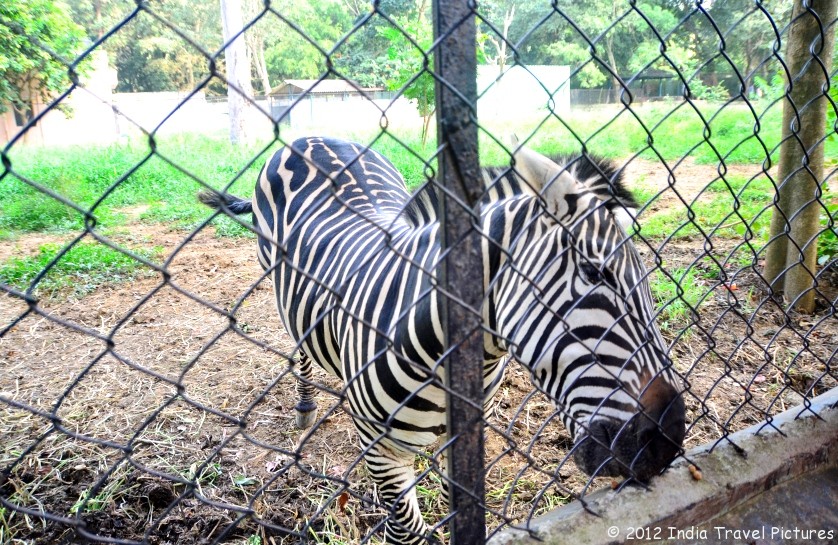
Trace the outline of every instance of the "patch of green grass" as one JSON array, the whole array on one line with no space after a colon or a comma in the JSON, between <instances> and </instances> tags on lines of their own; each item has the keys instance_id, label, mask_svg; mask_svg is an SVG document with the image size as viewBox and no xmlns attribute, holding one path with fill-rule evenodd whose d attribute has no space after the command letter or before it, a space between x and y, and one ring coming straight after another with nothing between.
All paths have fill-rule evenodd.
<instances>
[{"instance_id":1,"label":"patch of green grass","mask_svg":"<svg viewBox=\"0 0 838 545\"><path fill-rule=\"evenodd\" d=\"M232 237L255 238L255 233L249 228L235 220L226 216L219 216L213 223L216 230L216 236L227 237ZM251 225L250 218L242 216L237 219L249 226Z\"/></svg>"},{"instance_id":2,"label":"patch of green grass","mask_svg":"<svg viewBox=\"0 0 838 545\"><path fill-rule=\"evenodd\" d=\"M64 231L83 228L85 221L84 213L37 189L16 176L8 175L0 186L0 230L3 234L3 238L13 238L15 233L24 232ZM94 200L91 188L80 182L59 179L54 181L47 187L69 201L81 205L82 210L87 210ZM121 223L125 219L118 211L108 208L101 208L93 211L91 220L98 225Z\"/></svg>"},{"instance_id":3,"label":"patch of green grass","mask_svg":"<svg viewBox=\"0 0 838 545\"><path fill-rule=\"evenodd\" d=\"M666 237L679 238L696 235L702 232L708 235L731 238L740 238L749 232L752 239L767 240L773 197L773 187L770 181L764 177L750 180L740 176L729 176L726 181L717 180L695 199L689 208L678 206L653 214L644 214L639 218L640 232L644 237Z\"/></svg>"},{"instance_id":4,"label":"patch of green grass","mask_svg":"<svg viewBox=\"0 0 838 545\"><path fill-rule=\"evenodd\" d=\"M825 195L826 209L821 211L821 222L822 230L818 242L818 246L819 264L824 265L838 256L838 201L833 197Z\"/></svg>"},{"instance_id":5,"label":"patch of green grass","mask_svg":"<svg viewBox=\"0 0 838 545\"><path fill-rule=\"evenodd\" d=\"M650 283L650 287L653 298L659 311L657 322L663 332L671 332L680 330L687 326L691 314L707 296L709 290L697 280L698 271L694 268L668 270L669 276L660 271L653 273Z\"/></svg>"},{"instance_id":6,"label":"patch of green grass","mask_svg":"<svg viewBox=\"0 0 838 545\"><path fill-rule=\"evenodd\" d=\"M126 223L125 209L137 205L148 205L140 220L167 223L190 230L207 218L210 212L197 201L195 195L207 185L245 197L251 196L261 166L280 145L277 141L265 149L258 146L233 146L223 137L186 134L156 138L153 144L144 139L108 146L79 146L63 148L31 148L18 146L10 151L11 173L0 168L0 238L11 238L21 232L78 230L85 224L84 214L33 188L24 179L41 184L93 214L99 227L106 229ZM715 163L720 155L729 163L762 163L767 154L754 135L756 125L769 151L779 142L781 112L777 105L762 113L760 103L756 104L759 119L743 104L699 103L700 113L688 105L672 103L633 105L631 111L614 107L577 110L561 119L544 111L543 118L497 125L479 132L480 159L483 164L509 164L508 137L514 133L533 148L545 154L578 153L583 149L601 156L622 160L640 152L646 159L675 161L688 154L700 163ZM436 144L432 140L423 145L417 131L389 131L349 136L354 140L368 144L392 161L412 190L437 173ZM656 233L696 234L697 230L683 210L674 210L646 220L644 227ZM719 186L718 191L739 196L743 218L755 210L751 205L770 199L771 187L753 183L731 190ZM734 214L725 218L723 206L700 201L695 204L695 223L703 228L742 220ZM248 231L235 223L216 220L220 236L243 236ZM826 157L838 158L838 138L826 142ZM716 201L730 207L732 200L724 195ZM653 198L651 190L639 195L641 201ZM758 229L771 214L761 214ZM716 191L712 186L705 195Z\"/></svg>"},{"instance_id":7,"label":"patch of green grass","mask_svg":"<svg viewBox=\"0 0 838 545\"><path fill-rule=\"evenodd\" d=\"M713 164L722 159L729 164L762 164L770 154L773 164L777 158L776 148L781 138L782 107L778 104L772 105L767 102L752 103L757 115L744 103L699 102L695 108L687 104L666 102L633 105L631 111L617 107L577 110L560 118L544 112L542 118L525 120L515 124L493 124L492 120L480 121L483 128L479 133L480 163L488 165L504 165L509 163L509 137L514 134L532 148L545 154L579 154L584 146L587 151L600 156L622 160L640 152L644 159L674 161L689 155L698 163ZM400 163L400 155L407 153L401 145L393 146L384 143L390 138L386 136L373 146L406 172ZM423 149L417 137L403 140L421 155L426 155L434 150L433 142ZM826 158L838 158L838 139L826 142Z\"/></svg>"},{"instance_id":8,"label":"patch of green grass","mask_svg":"<svg viewBox=\"0 0 838 545\"><path fill-rule=\"evenodd\" d=\"M639 209L644 207L659 196L660 192L658 189L652 186L646 181L645 176L641 176L640 179L634 180L631 188L631 192L639 206Z\"/></svg>"},{"instance_id":9,"label":"patch of green grass","mask_svg":"<svg viewBox=\"0 0 838 545\"><path fill-rule=\"evenodd\" d=\"M124 223L125 217L119 209L139 204L152 204L151 209L143 216L145 220L173 222L184 227L191 227L209 215L207 209L198 203L195 194L205 187L196 178L220 190L236 179L230 191L244 195L251 194L264 158L256 147L233 146L227 141L195 135L180 135L156 139L155 145L156 154L151 154L149 142L143 141L107 146L82 146L51 149L18 147L10 155L12 166L0 186L0 231L8 234L37 231L62 231L82 228L84 215L23 181L30 180L51 190L85 210L91 210L101 226L108 227ZM248 166L255 156L255 164Z\"/></svg>"},{"instance_id":10,"label":"patch of green grass","mask_svg":"<svg viewBox=\"0 0 838 545\"><path fill-rule=\"evenodd\" d=\"M668 108L652 108L641 111L651 133L653 148L666 160L673 160L690 154L698 163L711 164L723 159L725 163L761 164L780 141L781 108L772 107L765 112L761 119L757 119L745 105L735 103L724 107L720 104L708 104L700 113L688 106L683 106L671 115ZM656 157L655 152L649 151L643 155L650 159ZM626 128L630 131L639 129L639 122Z\"/></svg>"},{"instance_id":11,"label":"patch of green grass","mask_svg":"<svg viewBox=\"0 0 838 545\"><path fill-rule=\"evenodd\" d=\"M40 280L35 290L36 294L50 294L63 290L71 290L76 295L82 295L91 291L102 284L132 280L144 271L152 273L152 270L132 257L99 243L78 243L57 260ZM38 254L21 258L13 256L0 266L0 282L5 283L19 290L26 290L43 270L52 262L63 248L60 244L44 244L39 249ZM158 258L162 253L162 247L151 249L138 249L132 250L138 255L151 260Z\"/></svg>"},{"instance_id":12,"label":"patch of green grass","mask_svg":"<svg viewBox=\"0 0 838 545\"><path fill-rule=\"evenodd\" d=\"M244 197L251 196L261 168L267 158L280 147L278 142L265 152L254 146L232 146L227 140L185 134L155 139L155 154L151 153L149 143L141 140L125 145L71 147L51 149L17 147L11 153L11 172L0 171L0 175L6 174L0 189L0 237L13 238L16 233L77 230L84 226L85 215L26 183L24 179L40 184L85 210L91 210L99 226L107 228L123 224L126 217L123 208L141 204L151 205L139 218L144 221L170 223L179 228L191 229L208 217L211 212L197 201L196 194L206 188L199 180L217 189L227 188L229 192ZM374 142L373 147L391 160L403 175L411 189L425 182L427 173L433 173L423 159L434 149L429 144L423 148L418 138L400 138L419 155L408 152L402 143L385 134ZM234 222L221 219L216 222L221 236L244 236L249 231ZM372 139L357 138L363 142Z\"/></svg>"},{"instance_id":13,"label":"patch of green grass","mask_svg":"<svg viewBox=\"0 0 838 545\"><path fill-rule=\"evenodd\" d=\"M428 143L423 147L420 139L407 137L399 135L398 141L388 134L384 134L373 143L372 148L391 161L396 168L402 175L408 188L412 190L425 183L429 175L435 176L437 167L436 160L429 157L433 149L433 145ZM367 139L359 138L360 142ZM409 151L405 146L410 147Z\"/></svg>"},{"instance_id":14,"label":"patch of green grass","mask_svg":"<svg viewBox=\"0 0 838 545\"><path fill-rule=\"evenodd\" d=\"M726 105L719 102L698 102L695 108L685 103L668 102L633 105L631 110L616 108L596 108L588 111L577 110L561 119L550 117L529 140L530 147L547 154L558 153L581 153L583 143L587 151L607 158L624 159L640 152L644 159L675 161L687 156L702 164L713 164L722 160L728 164L762 164L769 156L775 165L779 154L775 148L781 140L782 108L781 103L753 102L754 111L739 100ZM487 136L481 136L481 159L490 159L493 164L508 164L508 154L504 157L497 152L498 146ZM828 160L838 158L838 139L828 139L825 145L825 155ZM529 132L517 128L509 132L517 131L522 139L529 136ZM505 143L507 134L494 134Z\"/></svg>"},{"instance_id":15,"label":"patch of green grass","mask_svg":"<svg viewBox=\"0 0 838 545\"><path fill-rule=\"evenodd\" d=\"M538 507L533 514L533 516L538 516L546 514L560 507L569 503L574 499L572 495L560 489L560 487L554 486L545 491L540 497L540 501L538 503Z\"/></svg>"}]
</instances>

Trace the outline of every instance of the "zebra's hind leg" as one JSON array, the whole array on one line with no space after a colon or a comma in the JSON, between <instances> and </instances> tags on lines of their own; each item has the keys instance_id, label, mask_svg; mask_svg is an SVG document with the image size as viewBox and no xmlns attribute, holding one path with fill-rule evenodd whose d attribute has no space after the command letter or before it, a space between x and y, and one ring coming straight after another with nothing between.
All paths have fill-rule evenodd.
<instances>
[{"instance_id":1,"label":"zebra's hind leg","mask_svg":"<svg viewBox=\"0 0 838 545\"><path fill-rule=\"evenodd\" d=\"M299 367L296 387L298 395L298 401L295 407L295 424L298 429L309 429L314 423L317 416L317 406L314 400L316 389L311 379L311 361L309 357L302 352L298 361Z\"/></svg>"},{"instance_id":2,"label":"zebra's hind leg","mask_svg":"<svg viewBox=\"0 0 838 545\"><path fill-rule=\"evenodd\" d=\"M387 544L416 545L436 542L421 514L416 492L417 481L414 468L415 453L392 449L377 442L367 448L364 456L370 475L379 487L379 495L388 514L385 526L385 540Z\"/></svg>"}]
</instances>

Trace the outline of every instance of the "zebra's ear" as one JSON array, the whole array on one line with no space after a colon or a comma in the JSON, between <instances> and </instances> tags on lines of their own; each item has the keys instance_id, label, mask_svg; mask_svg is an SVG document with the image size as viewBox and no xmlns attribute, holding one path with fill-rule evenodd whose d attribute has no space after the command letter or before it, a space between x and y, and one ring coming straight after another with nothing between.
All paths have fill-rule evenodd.
<instances>
[{"instance_id":1,"label":"zebra's ear","mask_svg":"<svg viewBox=\"0 0 838 545\"><path fill-rule=\"evenodd\" d=\"M616 220L628 234L629 234L637 214L637 209L630 207L626 207L618 205L611 210Z\"/></svg>"},{"instance_id":2,"label":"zebra's ear","mask_svg":"<svg viewBox=\"0 0 838 545\"><path fill-rule=\"evenodd\" d=\"M565 196L576 191L578 182L567 170L547 157L525 147L518 147L513 156L515 170L531 189L542 196L555 213L562 214L566 211L568 206Z\"/></svg>"}]
</instances>

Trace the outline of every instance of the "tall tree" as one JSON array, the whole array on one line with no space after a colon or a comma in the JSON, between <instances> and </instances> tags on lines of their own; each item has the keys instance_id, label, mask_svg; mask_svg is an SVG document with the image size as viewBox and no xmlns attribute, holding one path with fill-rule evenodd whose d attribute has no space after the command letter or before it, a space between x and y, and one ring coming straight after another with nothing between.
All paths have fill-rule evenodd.
<instances>
[{"instance_id":1,"label":"tall tree","mask_svg":"<svg viewBox=\"0 0 838 545\"><path fill-rule=\"evenodd\" d=\"M84 30L70 19L66 5L52 0L4 0L0 5L0 112L6 112L10 105L20 112L29 113L34 101L40 100L46 102L56 93L70 87L69 68L65 62L72 62L84 46Z\"/></svg>"},{"instance_id":2,"label":"tall tree","mask_svg":"<svg viewBox=\"0 0 838 545\"><path fill-rule=\"evenodd\" d=\"M430 123L435 110L435 80L429 71L433 66L433 58L430 51L433 42L432 27L425 11L425 7L420 4L420 9L410 18L406 17L392 16L399 27L388 26L381 29L381 33L390 43L388 50L388 57L394 64L395 69L392 77L385 82L390 90L400 91L407 98L416 102L417 109L423 120L422 141L425 145L429 132Z\"/></svg>"},{"instance_id":3,"label":"tall tree","mask_svg":"<svg viewBox=\"0 0 838 545\"><path fill-rule=\"evenodd\" d=\"M221 17L225 47L224 51L226 64L227 94L228 113L230 124L230 139L233 144L244 144L249 142L251 135L249 128L252 106L251 102L253 94L250 75L250 62L247 56L245 41L240 33L244 27L241 0L220 0Z\"/></svg>"},{"instance_id":4,"label":"tall tree","mask_svg":"<svg viewBox=\"0 0 838 545\"><path fill-rule=\"evenodd\" d=\"M117 92L191 91L208 73L209 57L221 46L221 32L219 10L211 3L186 0L147 1L139 11L135 3L122 0L68 0L75 21L85 28L91 41L97 41L119 24L119 29L100 45L109 53L111 64L117 69L118 81Z\"/></svg>"},{"instance_id":5,"label":"tall tree","mask_svg":"<svg viewBox=\"0 0 838 545\"><path fill-rule=\"evenodd\" d=\"M322 77L327 71L326 55L351 27L352 22L344 6L332 0L315 0L307 2L294 2L287 0L281 0L285 3L274 4L275 9L285 18L281 21L274 16L269 17L270 25L265 26L265 58L268 72L274 80L295 79L312 79ZM332 58L333 63L337 60L337 55Z\"/></svg>"},{"instance_id":6,"label":"tall tree","mask_svg":"<svg viewBox=\"0 0 838 545\"><path fill-rule=\"evenodd\" d=\"M256 76L260 84L262 92L265 96L270 95L272 87L268 70L265 58L265 45L266 27L265 22L274 23L272 14L264 11L264 3L253 0L246 0L245 5L245 16L248 22L260 18L257 23L249 27L245 33L245 40Z\"/></svg>"},{"instance_id":7,"label":"tall tree","mask_svg":"<svg viewBox=\"0 0 838 545\"><path fill-rule=\"evenodd\" d=\"M509 45L509 31L515 17L515 4L507 6L503 18L502 30L499 36L494 33L488 32L484 34L485 39L479 40L483 56L489 63L498 66L498 74L504 74L506 63L510 60ZM494 54L488 53L484 45L487 41L494 49Z\"/></svg>"},{"instance_id":8,"label":"tall tree","mask_svg":"<svg viewBox=\"0 0 838 545\"><path fill-rule=\"evenodd\" d=\"M481 24L482 39L490 43L496 41L500 47L507 42L515 51L514 56L527 64L556 64L569 65L575 74L573 81L574 87L597 87L610 80L618 93L621 86L620 79L628 79L647 63L660 58L660 41L650 28L647 20L665 36L678 21L663 0L647 0L631 4L623 0L591 0L584 2L572 0L555 0L552 4L548 2L516 2L512 0L487 0L480 3L480 13L496 30L492 30L488 24ZM493 60L494 52L486 52L486 60ZM594 43L593 54L589 40ZM509 16L514 8L514 15L510 20Z\"/></svg>"},{"instance_id":9,"label":"tall tree","mask_svg":"<svg viewBox=\"0 0 838 545\"><path fill-rule=\"evenodd\" d=\"M795 0L785 57L791 78L783 112L783 133L777 177L779 185L771 223L771 238L766 250L765 276L775 291L783 292L786 299L798 310L809 313L814 310L814 281L817 268L817 244L819 221L821 185L824 179L824 140L826 112L829 101L824 90L829 88L830 83L835 34L832 28L821 23L835 20L838 0L807 0L807 7L802 0Z\"/></svg>"},{"instance_id":10,"label":"tall tree","mask_svg":"<svg viewBox=\"0 0 838 545\"><path fill-rule=\"evenodd\" d=\"M372 15L363 26L353 33L336 52L332 59L337 72L367 87L384 86L398 77L399 60L392 58L392 41L386 34L393 26L379 15ZM355 22L375 11L391 17L396 17L403 22L416 20L418 11L424 11L425 2L414 0L380 0L375 3L368 1L351 3L356 6L365 4L365 9L356 17ZM351 24L346 29L353 28Z\"/></svg>"},{"instance_id":11,"label":"tall tree","mask_svg":"<svg viewBox=\"0 0 838 545\"><path fill-rule=\"evenodd\" d=\"M83 27L91 41L100 40L119 20L130 12L131 6L120 6L118 0L68 0L74 21Z\"/></svg>"},{"instance_id":12,"label":"tall tree","mask_svg":"<svg viewBox=\"0 0 838 545\"><path fill-rule=\"evenodd\" d=\"M747 80L756 76L768 80L783 67L774 55L775 28L782 29L788 21L793 1L757 3L750 0L729 0L699 7L695 3L670 0L664 3L671 6L680 23L673 38L667 43L690 48L692 61L685 66L682 72L686 77L692 76L697 67L711 59L715 60L703 66L696 77L711 85L726 83L727 87L735 91L739 85L737 73ZM745 81L746 88L753 81ZM724 47L724 57L720 54Z\"/></svg>"}]
</instances>

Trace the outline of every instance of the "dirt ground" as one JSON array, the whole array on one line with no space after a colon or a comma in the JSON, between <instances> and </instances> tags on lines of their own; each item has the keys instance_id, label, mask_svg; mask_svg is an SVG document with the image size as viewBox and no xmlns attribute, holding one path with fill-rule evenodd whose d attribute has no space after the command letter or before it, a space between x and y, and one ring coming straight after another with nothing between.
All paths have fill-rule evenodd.
<instances>
[{"instance_id":1,"label":"dirt ground","mask_svg":"<svg viewBox=\"0 0 838 545\"><path fill-rule=\"evenodd\" d=\"M340 402L340 382L318 370L320 419L313 431L301 432L294 427L295 381L289 359L295 347L278 322L271 287L261 279L253 239L215 237L211 227L184 242L188 233L133 222L110 238L128 246L162 246L170 279L148 270L130 283L106 285L81 298L62 293L33 307L7 296L0 298L0 328L24 316L0 341L0 467L11 470L0 478L0 497L18 510L0 508L0 543L33 544L81 543L94 536L161 545L190 545L217 542L290 544L310 539L324 543L356 543L371 534L380 542L384 512L359 457L354 429ZM834 314L836 274L826 272L816 315L788 316L764 292L756 266L726 269L723 281L710 274L696 276L705 294L697 311L663 329L677 368L687 382L688 429L686 448L715 441L836 386L834 355L838 347L838 326ZM570 439L544 395L532 393L527 373L513 363L492 407L487 432L487 500L490 533L508 524L525 525L528 519L595 489L619 483L584 476L569 457ZM639 247L653 269L653 251L664 252L668 269L692 266L707 273L707 256L722 262L742 241L718 239L708 251L704 240L682 239ZM664 191L654 206L663 209L679 201L658 167L636 159L629 167L629 178L643 176ZM679 194L690 198L714 178L714 169L686 163L677 170ZM443 520L447 509L439 501L439 478L432 472L417 485L426 520ZM25 236L0 247L0 259L36 252L39 245L62 237ZM428 461L419 457L418 468L427 469Z\"/></svg>"}]
</instances>

